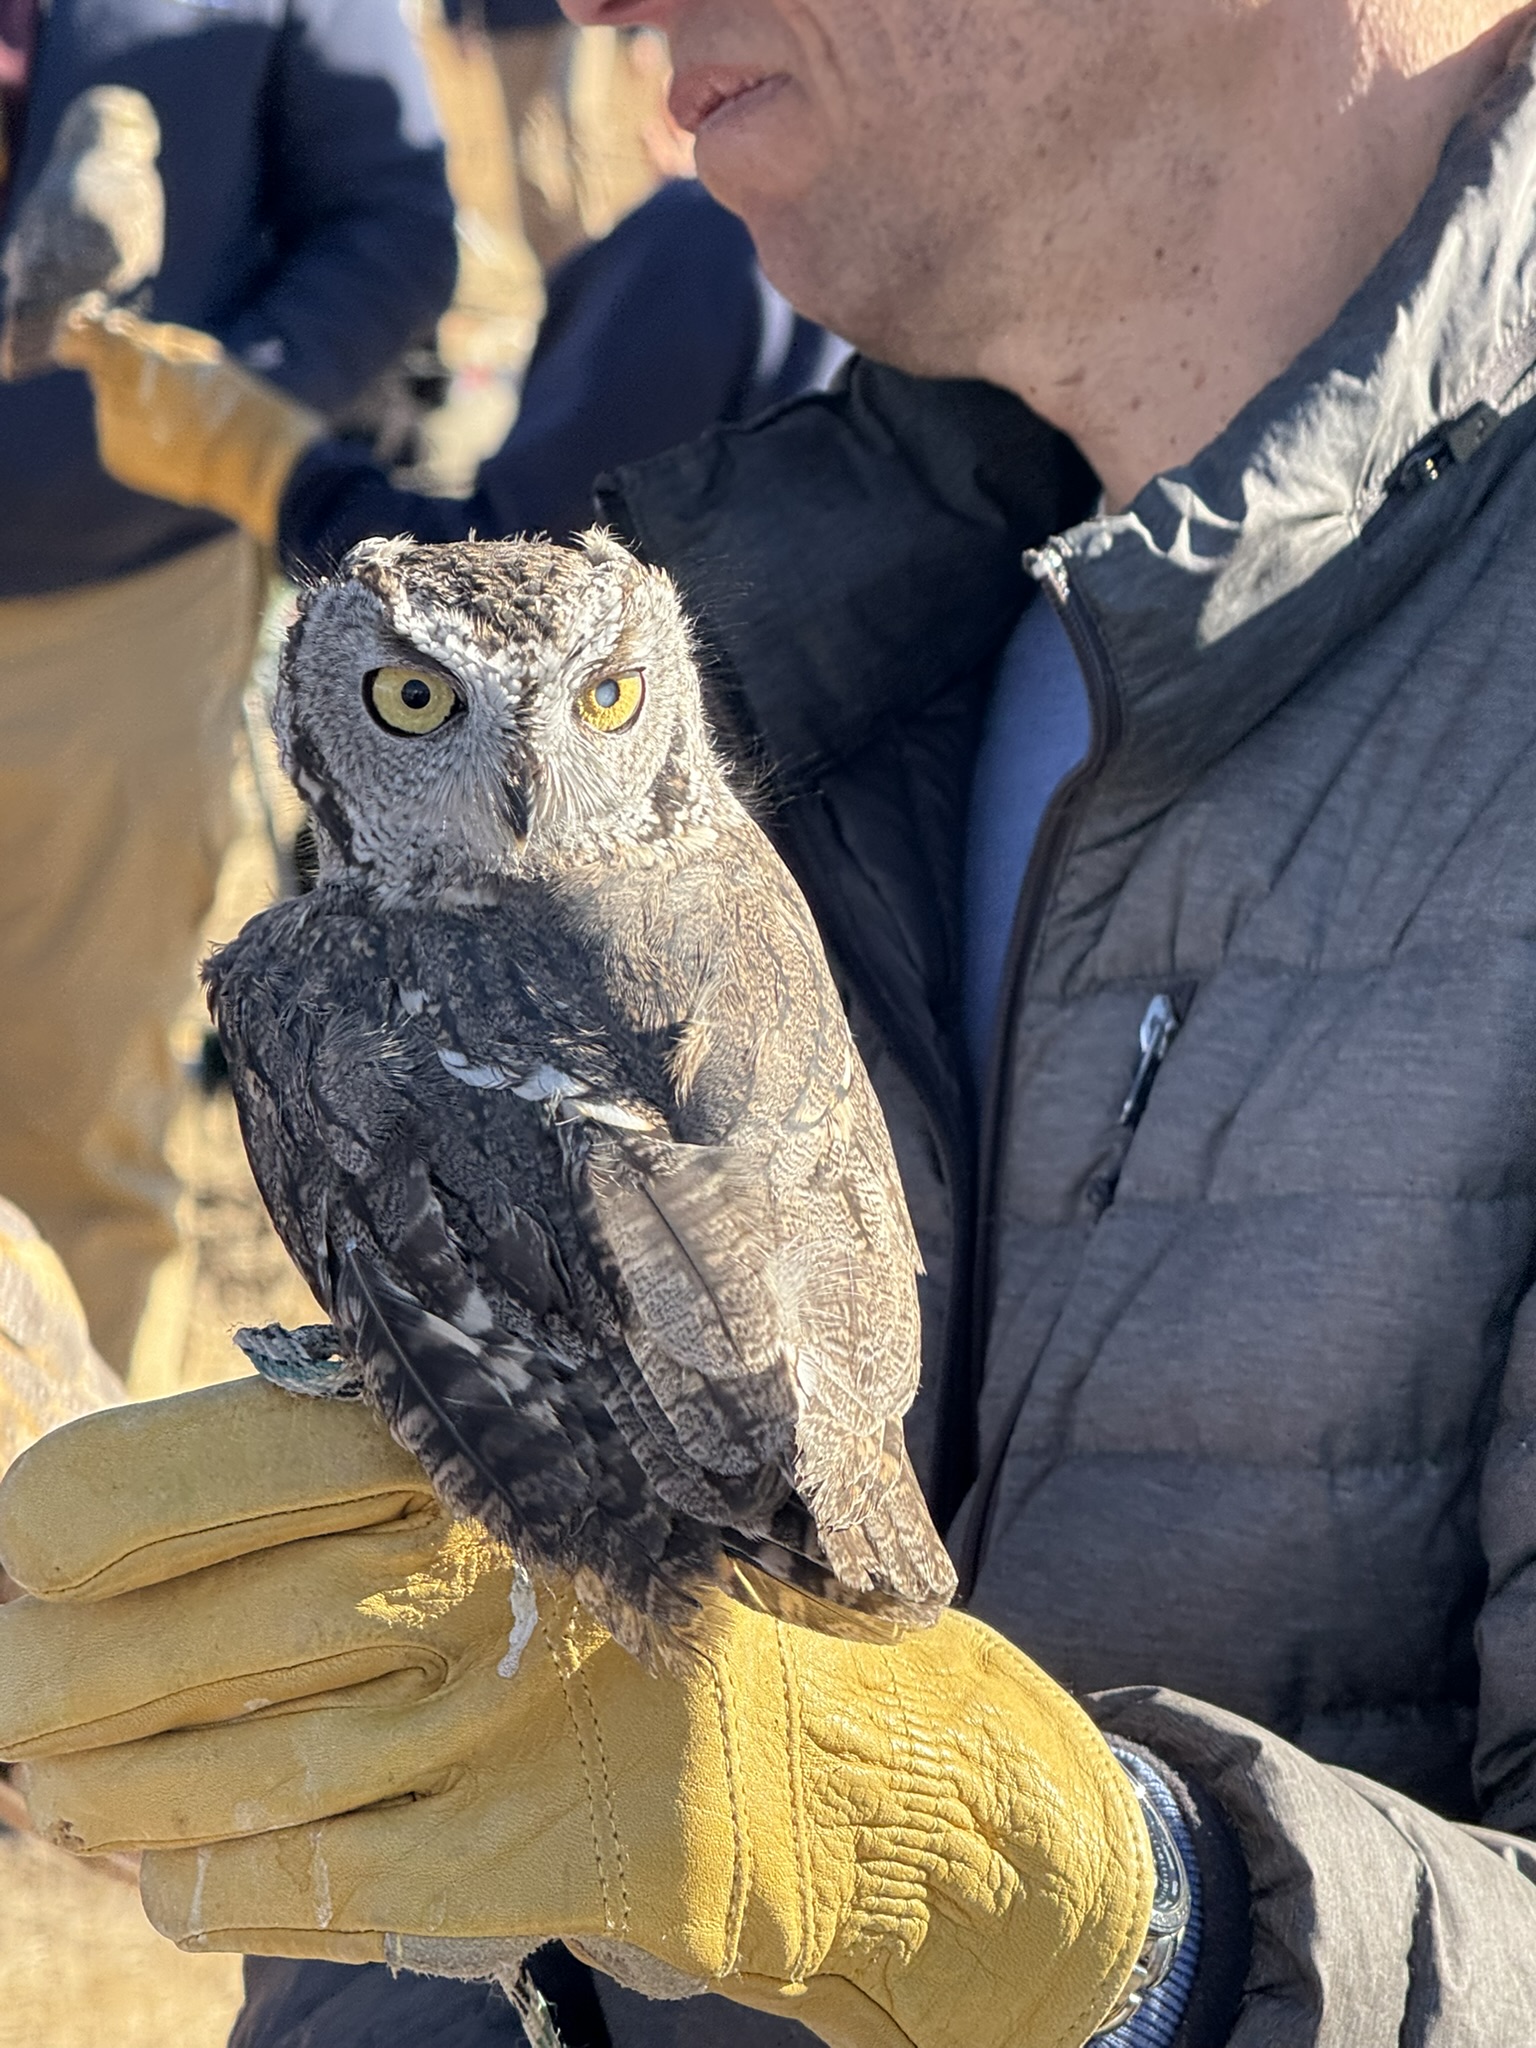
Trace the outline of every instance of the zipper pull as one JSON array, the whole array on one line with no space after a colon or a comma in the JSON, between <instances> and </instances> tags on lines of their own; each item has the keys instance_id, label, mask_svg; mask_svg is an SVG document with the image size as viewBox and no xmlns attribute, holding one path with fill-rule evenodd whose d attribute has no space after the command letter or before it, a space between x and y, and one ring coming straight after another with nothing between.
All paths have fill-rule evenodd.
<instances>
[{"instance_id":1,"label":"zipper pull","mask_svg":"<svg viewBox=\"0 0 1536 2048\"><path fill-rule=\"evenodd\" d=\"M1411 452L1388 482L1388 491L1409 493L1425 488L1439 481L1448 466L1468 462L1503 423L1503 415L1492 405L1479 403L1457 419L1432 433Z\"/></svg>"},{"instance_id":2,"label":"zipper pull","mask_svg":"<svg viewBox=\"0 0 1536 2048\"><path fill-rule=\"evenodd\" d=\"M1022 565L1026 573L1047 589L1059 610L1064 610L1070 599L1067 551L1059 540L1052 539L1039 548L1026 549L1022 556Z\"/></svg>"},{"instance_id":3,"label":"zipper pull","mask_svg":"<svg viewBox=\"0 0 1536 2048\"><path fill-rule=\"evenodd\" d=\"M1141 1056L1130 1091L1123 1105L1119 1121L1122 1126L1134 1130L1142 1118L1157 1074L1179 1029L1179 1019L1171 998L1165 994L1157 994L1151 1001L1141 1022L1139 1036Z\"/></svg>"}]
</instances>

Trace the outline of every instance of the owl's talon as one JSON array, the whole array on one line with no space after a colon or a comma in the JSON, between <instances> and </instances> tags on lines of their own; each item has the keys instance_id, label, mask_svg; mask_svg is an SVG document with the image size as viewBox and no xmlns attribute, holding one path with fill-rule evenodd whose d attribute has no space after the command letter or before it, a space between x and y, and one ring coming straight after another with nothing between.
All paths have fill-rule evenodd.
<instances>
[{"instance_id":1,"label":"owl's talon","mask_svg":"<svg viewBox=\"0 0 1536 2048\"><path fill-rule=\"evenodd\" d=\"M260 1376L287 1392L318 1398L355 1399L363 1394L363 1378L357 1367L340 1355L339 1334L332 1325L305 1326L291 1330L276 1322L265 1326L238 1328L232 1338Z\"/></svg>"}]
</instances>

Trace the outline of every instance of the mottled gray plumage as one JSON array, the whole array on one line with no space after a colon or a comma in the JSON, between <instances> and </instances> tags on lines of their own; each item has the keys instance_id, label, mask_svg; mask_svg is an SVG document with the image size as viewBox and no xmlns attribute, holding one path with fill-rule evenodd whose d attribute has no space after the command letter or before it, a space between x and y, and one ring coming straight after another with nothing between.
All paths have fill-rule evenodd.
<instances>
[{"instance_id":1,"label":"mottled gray plumage","mask_svg":"<svg viewBox=\"0 0 1536 2048\"><path fill-rule=\"evenodd\" d=\"M52 349L59 323L76 303L94 293L111 300L132 292L160 269L164 238L164 193L156 164L160 143L159 123L145 94L122 85L100 85L78 95L65 111L41 176L22 205L0 261L6 284L5 317L0 330L0 376L12 381L53 368Z\"/></svg>"},{"instance_id":2,"label":"mottled gray plumage","mask_svg":"<svg viewBox=\"0 0 1536 2048\"><path fill-rule=\"evenodd\" d=\"M709 738L686 626L669 581L599 534L579 545L366 543L300 605L274 712L284 763L312 810L323 859L316 892L263 913L212 963L207 977L254 1172L281 1236L335 1322L335 1331L245 1333L251 1356L286 1383L334 1385L336 1348L453 1507L481 1516L532 1567L569 1571L586 1603L639 1655L663 1654L696 1613L691 1591L706 1579L794 1618L859 1633L934 1619L954 1583L906 1457L900 1420L918 1383L917 1254L885 1129L800 892L731 789ZM453 707L430 732L401 733L376 709L402 676Z\"/></svg>"}]
</instances>

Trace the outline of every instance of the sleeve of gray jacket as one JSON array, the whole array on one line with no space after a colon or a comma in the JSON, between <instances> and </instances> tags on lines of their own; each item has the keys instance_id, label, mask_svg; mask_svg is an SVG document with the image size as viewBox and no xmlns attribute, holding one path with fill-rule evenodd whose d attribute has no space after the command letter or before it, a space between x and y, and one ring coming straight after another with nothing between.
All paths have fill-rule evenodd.
<instances>
[{"instance_id":1,"label":"sleeve of gray jacket","mask_svg":"<svg viewBox=\"0 0 1536 2048\"><path fill-rule=\"evenodd\" d=\"M1104 1730L1145 1746L1215 1803L1231 1829L1247 1871L1249 1894L1247 1969L1236 2018L1222 2036L1228 2048L1527 2048L1536 2037L1536 1844L1443 1820L1414 1802L1347 1770L1325 1765L1241 1718L1156 1688L1130 1688L1096 1695L1086 1703Z\"/></svg>"},{"instance_id":2,"label":"sleeve of gray jacket","mask_svg":"<svg viewBox=\"0 0 1536 2048\"><path fill-rule=\"evenodd\" d=\"M1536 1838L1536 1295L1527 1295L1516 1318L1490 1444L1484 1461L1481 1500L1481 1533L1490 1579L1477 1631L1480 1687L1474 1780L1482 1818L1499 1827ZM1536 2041L1535 2016L1530 2037Z\"/></svg>"},{"instance_id":3,"label":"sleeve of gray jacket","mask_svg":"<svg viewBox=\"0 0 1536 2048\"><path fill-rule=\"evenodd\" d=\"M265 89L264 173L274 258L263 290L218 332L230 351L322 413L335 414L410 344L429 335L452 293L456 269L454 211L446 180L444 153L420 56L392 0L289 0Z\"/></svg>"}]
</instances>

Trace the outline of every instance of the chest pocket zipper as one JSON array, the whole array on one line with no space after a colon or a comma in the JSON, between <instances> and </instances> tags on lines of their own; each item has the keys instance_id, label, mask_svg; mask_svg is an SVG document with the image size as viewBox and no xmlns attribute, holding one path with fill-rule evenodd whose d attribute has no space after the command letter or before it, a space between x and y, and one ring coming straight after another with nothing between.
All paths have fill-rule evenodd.
<instances>
[{"instance_id":1,"label":"chest pocket zipper","mask_svg":"<svg viewBox=\"0 0 1536 2048\"><path fill-rule=\"evenodd\" d=\"M1096 1223L1113 1202L1133 1136L1143 1117L1156 1079L1181 1026L1180 1007L1174 994L1158 993L1151 999L1139 1026L1139 1060L1118 1119L1118 1136L1110 1159L1084 1188L1084 1199L1091 1217ZM1185 992L1185 1010L1192 990Z\"/></svg>"},{"instance_id":2,"label":"chest pocket zipper","mask_svg":"<svg viewBox=\"0 0 1536 2048\"><path fill-rule=\"evenodd\" d=\"M1168 994L1160 993L1153 997L1143 1017L1139 1030L1140 1061L1119 1118L1121 1126L1134 1131L1142 1118L1158 1073L1180 1027L1180 1019L1172 998Z\"/></svg>"}]
</instances>

